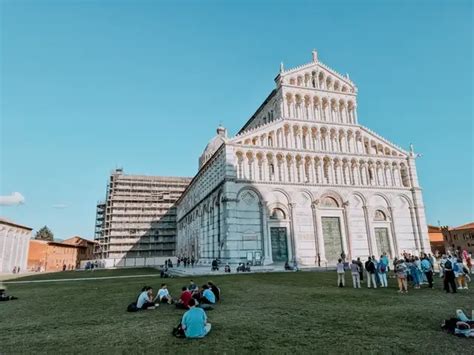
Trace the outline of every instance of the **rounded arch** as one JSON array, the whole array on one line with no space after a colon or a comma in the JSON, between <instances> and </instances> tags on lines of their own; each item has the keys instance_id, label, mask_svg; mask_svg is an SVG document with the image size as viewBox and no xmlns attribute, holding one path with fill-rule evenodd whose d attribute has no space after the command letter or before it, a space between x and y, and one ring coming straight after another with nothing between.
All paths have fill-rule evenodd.
<instances>
[{"instance_id":1,"label":"rounded arch","mask_svg":"<svg viewBox=\"0 0 474 355\"><path fill-rule=\"evenodd\" d=\"M242 192L243 193L249 190L255 193L259 199L260 203L263 203L264 201L263 197L259 190L256 188L252 186L244 186L238 191L237 195L237 199L240 200Z\"/></svg>"},{"instance_id":2,"label":"rounded arch","mask_svg":"<svg viewBox=\"0 0 474 355\"><path fill-rule=\"evenodd\" d=\"M361 193L356 191L357 192L353 192L353 195L356 196L362 200L364 206L367 206L367 200L365 196Z\"/></svg>"},{"instance_id":3,"label":"rounded arch","mask_svg":"<svg viewBox=\"0 0 474 355\"><path fill-rule=\"evenodd\" d=\"M323 192L320 196L319 199L320 204L322 202L324 198L330 198L334 200L337 203L338 207L342 207L343 205L343 201L342 196L338 193L332 190L331 190Z\"/></svg>"},{"instance_id":4,"label":"rounded arch","mask_svg":"<svg viewBox=\"0 0 474 355\"><path fill-rule=\"evenodd\" d=\"M289 211L288 207L284 204L280 202L275 202L267 205L267 208L269 212L268 216L272 216L273 211L276 210L280 210L284 213L285 217L285 219L288 219L289 217Z\"/></svg>"},{"instance_id":5,"label":"rounded arch","mask_svg":"<svg viewBox=\"0 0 474 355\"><path fill-rule=\"evenodd\" d=\"M399 196L401 200L405 200L408 204L409 207L413 207L413 205L411 199L407 196L403 194L398 194L398 198Z\"/></svg>"},{"instance_id":6,"label":"rounded arch","mask_svg":"<svg viewBox=\"0 0 474 355\"><path fill-rule=\"evenodd\" d=\"M285 196L286 200L287 198L287 203L292 203L291 196L288 192L284 190L279 188L276 188L271 191L273 192L278 192Z\"/></svg>"},{"instance_id":7,"label":"rounded arch","mask_svg":"<svg viewBox=\"0 0 474 355\"><path fill-rule=\"evenodd\" d=\"M389 198L385 195L382 193L379 192L375 193L371 196L377 196L383 199L387 205L387 207L391 207L391 202Z\"/></svg>"}]
</instances>

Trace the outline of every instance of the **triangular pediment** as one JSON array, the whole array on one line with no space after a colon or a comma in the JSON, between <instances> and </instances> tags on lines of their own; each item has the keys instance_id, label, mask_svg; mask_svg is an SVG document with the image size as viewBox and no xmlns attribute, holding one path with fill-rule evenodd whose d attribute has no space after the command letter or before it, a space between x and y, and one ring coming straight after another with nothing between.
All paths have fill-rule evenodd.
<instances>
[{"instance_id":1,"label":"triangular pediment","mask_svg":"<svg viewBox=\"0 0 474 355\"><path fill-rule=\"evenodd\" d=\"M353 93L357 92L357 87L350 79L348 74L344 75L339 73L318 60L317 55L313 51L313 61L309 63L289 69L285 69L281 66L279 74L275 80L280 84L329 90L333 91Z\"/></svg>"}]
</instances>

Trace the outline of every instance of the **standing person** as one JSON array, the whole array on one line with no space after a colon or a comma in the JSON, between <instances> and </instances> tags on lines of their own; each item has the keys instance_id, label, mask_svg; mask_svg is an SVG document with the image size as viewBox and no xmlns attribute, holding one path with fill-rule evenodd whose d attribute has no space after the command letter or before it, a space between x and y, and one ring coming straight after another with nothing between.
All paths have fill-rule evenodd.
<instances>
[{"instance_id":1,"label":"standing person","mask_svg":"<svg viewBox=\"0 0 474 355\"><path fill-rule=\"evenodd\" d=\"M343 259L340 258L337 263L336 268L338 278L337 281L337 285L340 287L344 287L345 285L345 273Z\"/></svg>"},{"instance_id":2,"label":"standing person","mask_svg":"<svg viewBox=\"0 0 474 355\"><path fill-rule=\"evenodd\" d=\"M208 334L211 329L211 324L207 322L207 317L205 311L201 308L196 307L196 301L192 298L189 302L189 310L184 313L181 323L181 325L184 330L186 338L202 338Z\"/></svg>"},{"instance_id":3,"label":"standing person","mask_svg":"<svg viewBox=\"0 0 474 355\"><path fill-rule=\"evenodd\" d=\"M376 268L375 270L375 265L373 262L371 257L369 256L368 260L366 261L365 265L367 280L367 287L369 288L371 287L371 283L373 284L373 288L377 288L377 287L375 275Z\"/></svg>"},{"instance_id":4,"label":"standing person","mask_svg":"<svg viewBox=\"0 0 474 355\"><path fill-rule=\"evenodd\" d=\"M181 263L181 259L179 256L177 259L177 267L179 268Z\"/></svg>"},{"instance_id":5,"label":"standing person","mask_svg":"<svg viewBox=\"0 0 474 355\"><path fill-rule=\"evenodd\" d=\"M413 285L414 289L419 289L420 287L420 280L418 270L418 268L414 259L412 259L407 265L409 271L412 276Z\"/></svg>"},{"instance_id":6,"label":"standing person","mask_svg":"<svg viewBox=\"0 0 474 355\"><path fill-rule=\"evenodd\" d=\"M422 270L424 273L428 282L430 288L433 288L433 267L430 260L428 256L425 255L425 256L421 262L421 266Z\"/></svg>"},{"instance_id":7,"label":"standing person","mask_svg":"<svg viewBox=\"0 0 474 355\"><path fill-rule=\"evenodd\" d=\"M396 269L395 268L399 289L398 293L406 293L408 292L407 285L407 267L404 260L402 259L397 262Z\"/></svg>"},{"instance_id":8,"label":"standing person","mask_svg":"<svg viewBox=\"0 0 474 355\"><path fill-rule=\"evenodd\" d=\"M378 268L379 266L377 260L373 254L371 258L371 259L374 265L375 271L374 269L374 274L376 282L376 286L380 286L380 281L378 273Z\"/></svg>"},{"instance_id":9,"label":"standing person","mask_svg":"<svg viewBox=\"0 0 474 355\"><path fill-rule=\"evenodd\" d=\"M447 259L447 257L444 253L439 263L439 276L440 278L444 277L444 266Z\"/></svg>"},{"instance_id":10,"label":"standing person","mask_svg":"<svg viewBox=\"0 0 474 355\"><path fill-rule=\"evenodd\" d=\"M185 268L187 267L187 263L188 263L187 257L184 257L183 260L183 264Z\"/></svg>"},{"instance_id":11,"label":"standing person","mask_svg":"<svg viewBox=\"0 0 474 355\"><path fill-rule=\"evenodd\" d=\"M465 278L464 276L463 263L461 258L457 258L456 262L453 264L453 268L454 274L457 284L457 288L460 289L464 289Z\"/></svg>"},{"instance_id":12,"label":"standing person","mask_svg":"<svg viewBox=\"0 0 474 355\"><path fill-rule=\"evenodd\" d=\"M449 256L444 264L444 289L448 294L450 291L450 285L451 287L452 293L456 293L457 292L456 288L455 277L453 269L453 265L452 258L450 257Z\"/></svg>"},{"instance_id":13,"label":"standing person","mask_svg":"<svg viewBox=\"0 0 474 355\"><path fill-rule=\"evenodd\" d=\"M387 265L382 255L378 264L378 274L381 286L386 288L388 285L387 281L388 265L388 258L387 261Z\"/></svg>"},{"instance_id":14,"label":"standing person","mask_svg":"<svg viewBox=\"0 0 474 355\"><path fill-rule=\"evenodd\" d=\"M350 266L352 277L353 283L353 287L356 288L361 288L360 281L360 268L357 262L358 261L352 260L352 262Z\"/></svg>"},{"instance_id":15,"label":"standing person","mask_svg":"<svg viewBox=\"0 0 474 355\"><path fill-rule=\"evenodd\" d=\"M148 286L145 286L142 290L142 291L138 297L137 302L137 308L140 310L155 309L155 304L153 301L153 291L152 287Z\"/></svg>"},{"instance_id":16,"label":"standing person","mask_svg":"<svg viewBox=\"0 0 474 355\"><path fill-rule=\"evenodd\" d=\"M356 262L359 267L359 273L360 281L363 282L364 269L363 264L360 258L361 257L358 257Z\"/></svg>"},{"instance_id":17,"label":"standing person","mask_svg":"<svg viewBox=\"0 0 474 355\"><path fill-rule=\"evenodd\" d=\"M193 255L191 258L191 267L193 268L195 263L195 259Z\"/></svg>"}]
</instances>

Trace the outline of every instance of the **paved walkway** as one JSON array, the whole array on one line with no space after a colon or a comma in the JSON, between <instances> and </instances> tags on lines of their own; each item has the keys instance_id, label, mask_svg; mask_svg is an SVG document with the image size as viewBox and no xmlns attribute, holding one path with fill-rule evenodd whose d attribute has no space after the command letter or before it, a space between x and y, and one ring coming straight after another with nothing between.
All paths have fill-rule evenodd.
<instances>
[{"instance_id":1,"label":"paved walkway","mask_svg":"<svg viewBox=\"0 0 474 355\"><path fill-rule=\"evenodd\" d=\"M160 276L159 272L158 274L147 274L135 275L113 276L94 277L82 278L57 279L34 280L16 281L3 281L2 284L24 284L33 283L56 282L79 281L101 280L110 279L138 278L145 277L153 277Z\"/></svg>"}]
</instances>

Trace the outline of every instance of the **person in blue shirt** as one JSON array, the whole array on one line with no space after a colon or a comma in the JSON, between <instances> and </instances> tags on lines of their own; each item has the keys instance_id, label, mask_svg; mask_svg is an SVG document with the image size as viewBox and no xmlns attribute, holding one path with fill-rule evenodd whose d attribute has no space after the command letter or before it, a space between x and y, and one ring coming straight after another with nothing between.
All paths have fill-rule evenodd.
<instances>
[{"instance_id":1,"label":"person in blue shirt","mask_svg":"<svg viewBox=\"0 0 474 355\"><path fill-rule=\"evenodd\" d=\"M207 322L207 316L205 312L202 308L196 307L196 302L193 298L189 302L189 310L185 312L182 318L181 325L184 331L186 338L202 338L210 332L211 328L211 324Z\"/></svg>"},{"instance_id":2,"label":"person in blue shirt","mask_svg":"<svg viewBox=\"0 0 474 355\"><path fill-rule=\"evenodd\" d=\"M142 290L142 291L138 297L137 302L137 308L141 310L151 309L155 309L155 304L153 301L153 289L149 286L145 286Z\"/></svg>"},{"instance_id":3,"label":"person in blue shirt","mask_svg":"<svg viewBox=\"0 0 474 355\"><path fill-rule=\"evenodd\" d=\"M421 266L422 270L424 273L429 284L429 288L433 288L433 271L431 263L425 253L425 257L421 260Z\"/></svg>"},{"instance_id":4,"label":"person in blue shirt","mask_svg":"<svg viewBox=\"0 0 474 355\"><path fill-rule=\"evenodd\" d=\"M214 304L215 304L216 300L215 294L212 291L207 284L205 285L203 285L202 288L203 290L201 300L200 298L201 303Z\"/></svg>"}]
</instances>

